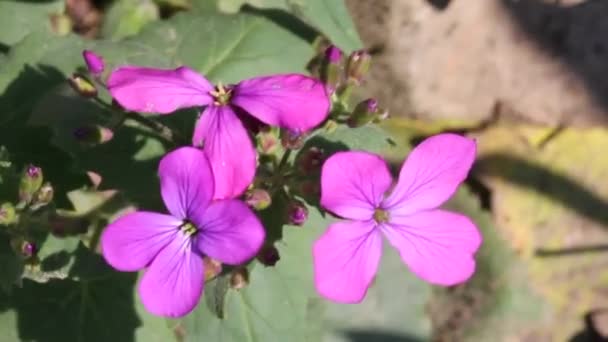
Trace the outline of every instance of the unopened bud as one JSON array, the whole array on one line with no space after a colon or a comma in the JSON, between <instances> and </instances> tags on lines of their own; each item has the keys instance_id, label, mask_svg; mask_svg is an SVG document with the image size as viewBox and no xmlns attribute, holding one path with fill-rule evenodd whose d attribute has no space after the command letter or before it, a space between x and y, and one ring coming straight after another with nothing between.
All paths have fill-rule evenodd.
<instances>
[{"instance_id":1,"label":"unopened bud","mask_svg":"<svg viewBox=\"0 0 608 342\"><path fill-rule=\"evenodd\" d=\"M243 267L238 267L231 272L230 279L230 287L237 290L241 289L247 286L249 282L249 273L247 269Z\"/></svg>"},{"instance_id":2,"label":"unopened bud","mask_svg":"<svg viewBox=\"0 0 608 342\"><path fill-rule=\"evenodd\" d=\"M280 259L279 253L275 246L273 245L266 245L261 248L261 249L257 256L258 261L264 265L267 266L274 266Z\"/></svg>"},{"instance_id":3,"label":"unopened bud","mask_svg":"<svg viewBox=\"0 0 608 342\"><path fill-rule=\"evenodd\" d=\"M340 82L342 71L342 64L343 54L341 50L334 45L330 45L325 51L324 56L324 61L321 76L323 81L326 85L329 92L332 93L334 92Z\"/></svg>"},{"instance_id":4,"label":"unopened bud","mask_svg":"<svg viewBox=\"0 0 608 342\"><path fill-rule=\"evenodd\" d=\"M361 102L356 106L348 120L347 123L349 127L360 127L365 125L372 121L377 117L378 111L378 102L374 99L368 99Z\"/></svg>"},{"instance_id":5,"label":"unopened bud","mask_svg":"<svg viewBox=\"0 0 608 342\"><path fill-rule=\"evenodd\" d=\"M105 63L103 58L92 51L88 50L84 50L82 53L86 64L89 71L92 75L97 76L103 72L105 67Z\"/></svg>"},{"instance_id":6,"label":"unopened bud","mask_svg":"<svg viewBox=\"0 0 608 342\"><path fill-rule=\"evenodd\" d=\"M222 269L222 265L219 261L209 257L205 256L203 259L204 277L206 282L214 278L219 274L221 273Z\"/></svg>"},{"instance_id":7,"label":"unopened bud","mask_svg":"<svg viewBox=\"0 0 608 342\"><path fill-rule=\"evenodd\" d=\"M42 171L39 167L32 165L27 166L22 175L20 180L19 193L20 200L26 203L30 203L33 198L34 194L39 190L43 182L43 175Z\"/></svg>"},{"instance_id":8,"label":"unopened bud","mask_svg":"<svg viewBox=\"0 0 608 342\"><path fill-rule=\"evenodd\" d=\"M305 223L308 217L308 210L304 204L300 201L294 200L289 204L287 209L288 221L289 224L301 226Z\"/></svg>"},{"instance_id":9,"label":"unopened bud","mask_svg":"<svg viewBox=\"0 0 608 342\"><path fill-rule=\"evenodd\" d=\"M347 63L346 70L346 74L349 81L357 84L361 83L368 72L371 65L371 55L367 51L363 50L359 50L353 52L349 57Z\"/></svg>"},{"instance_id":10,"label":"unopened bud","mask_svg":"<svg viewBox=\"0 0 608 342\"><path fill-rule=\"evenodd\" d=\"M301 154L298 159L298 168L303 174L308 175L316 171L318 171L321 165L324 158L324 154L319 148L315 147L311 147L311 148Z\"/></svg>"},{"instance_id":11,"label":"unopened bud","mask_svg":"<svg viewBox=\"0 0 608 342\"><path fill-rule=\"evenodd\" d=\"M306 180L299 181L296 188L299 195L306 200L312 203L320 197L320 186L318 181L310 179Z\"/></svg>"},{"instance_id":12,"label":"unopened bud","mask_svg":"<svg viewBox=\"0 0 608 342\"><path fill-rule=\"evenodd\" d=\"M73 131L74 137L80 142L86 145L95 145L105 143L113 138L113 132L108 128L102 126L94 125L90 125L84 126L78 128Z\"/></svg>"},{"instance_id":13,"label":"unopened bud","mask_svg":"<svg viewBox=\"0 0 608 342\"><path fill-rule=\"evenodd\" d=\"M270 194L266 190L260 189L253 189L248 191L245 195L245 201L248 205L256 210L263 210L267 208L271 205L272 201Z\"/></svg>"},{"instance_id":14,"label":"unopened bud","mask_svg":"<svg viewBox=\"0 0 608 342\"><path fill-rule=\"evenodd\" d=\"M288 130L281 130L281 143L284 148L294 150L299 149L303 146L305 137L306 135L302 133L295 132Z\"/></svg>"},{"instance_id":15,"label":"unopened bud","mask_svg":"<svg viewBox=\"0 0 608 342\"><path fill-rule=\"evenodd\" d=\"M77 74L73 74L68 80L69 83L73 90L83 97L88 98L92 98L97 96L97 90L94 84L85 77L81 75Z\"/></svg>"},{"instance_id":16,"label":"unopened bud","mask_svg":"<svg viewBox=\"0 0 608 342\"><path fill-rule=\"evenodd\" d=\"M16 223L17 219L16 209L15 209L14 205L8 202L7 202L0 205L0 225L10 225L14 223Z\"/></svg>"},{"instance_id":17,"label":"unopened bud","mask_svg":"<svg viewBox=\"0 0 608 342\"><path fill-rule=\"evenodd\" d=\"M35 243L27 241L23 241L21 247L21 253L24 257L28 258L34 256L35 256L38 251L38 249Z\"/></svg>"},{"instance_id":18,"label":"unopened bud","mask_svg":"<svg viewBox=\"0 0 608 342\"><path fill-rule=\"evenodd\" d=\"M46 182L41 187L36 193L34 196L33 202L33 206L34 206L38 208L44 206L48 204L53 200L54 194L54 190L50 183Z\"/></svg>"},{"instance_id":19,"label":"unopened bud","mask_svg":"<svg viewBox=\"0 0 608 342\"><path fill-rule=\"evenodd\" d=\"M272 154L276 152L279 146L279 139L278 135L279 135L277 131L273 129L266 129L260 131L256 136L257 144L262 154Z\"/></svg>"},{"instance_id":20,"label":"unopened bud","mask_svg":"<svg viewBox=\"0 0 608 342\"><path fill-rule=\"evenodd\" d=\"M334 120L327 120L327 121L323 127L326 132L330 134L334 132L338 127L339 126L337 122Z\"/></svg>"}]
</instances>

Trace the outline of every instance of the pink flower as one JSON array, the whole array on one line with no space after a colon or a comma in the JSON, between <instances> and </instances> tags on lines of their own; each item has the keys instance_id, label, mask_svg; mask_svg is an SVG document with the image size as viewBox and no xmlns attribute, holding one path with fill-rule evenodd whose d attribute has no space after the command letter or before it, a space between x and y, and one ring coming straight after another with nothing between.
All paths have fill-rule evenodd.
<instances>
[{"instance_id":1,"label":"pink flower","mask_svg":"<svg viewBox=\"0 0 608 342\"><path fill-rule=\"evenodd\" d=\"M104 70L105 64L103 58L92 51L88 50L84 50L82 54L88 69L91 74L96 75L100 75Z\"/></svg>"},{"instance_id":2,"label":"pink flower","mask_svg":"<svg viewBox=\"0 0 608 342\"><path fill-rule=\"evenodd\" d=\"M377 270L382 250L382 234L399 252L402 260L415 275L433 284L449 286L466 281L475 271L474 255L481 243L481 236L475 225L465 216L436 208L442 204L450 197L465 178L475 158L476 148L474 141L454 134L440 134L426 140L414 149L402 166L398 181L391 192L392 178L385 161L376 155L364 152L344 152L336 153L326 161L322 169L321 188L321 206L348 220L335 223L315 242L313 249L315 281L317 290L325 297L338 302L355 303L363 299Z\"/></svg>"},{"instance_id":3,"label":"pink flower","mask_svg":"<svg viewBox=\"0 0 608 342\"><path fill-rule=\"evenodd\" d=\"M267 124L280 126L296 132L306 131L318 125L327 117L330 103L322 83L305 75L289 74L252 78L230 86L219 85L215 87L206 79L190 68L182 67L172 70L166 70L129 66L114 70L109 78L108 87L113 97L128 110L166 114L181 108L197 106L206 106L196 125L193 138L193 145L203 148L209 157L216 179L215 198L230 198L241 194L252 181L255 174L256 158L254 146L237 113L246 113Z\"/></svg>"},{"instance_id":4,"label":"pink flower","mask_svg":"<svg viewBox=\"0 0 608 342\"><path fill-rule=\"evenodd\" d=\"M183 147L168 154L160 161L159 170L162 197L170 215L152 212L140 211L124 215L107 227L101 238L102 251L106 261L120 271L136 271L147 268L139 284L139 293L146 309L154 314L170 317L180 317L190 312L198 302L203 290L204 276L203 255L231 265L238 265L254 257L261 247L265 237L265 230L256 216L245 204L237 200L223 200L211 201L214 190L213 174L207 158L201 150L190 147Z\"/></svg>"}]
</instances>

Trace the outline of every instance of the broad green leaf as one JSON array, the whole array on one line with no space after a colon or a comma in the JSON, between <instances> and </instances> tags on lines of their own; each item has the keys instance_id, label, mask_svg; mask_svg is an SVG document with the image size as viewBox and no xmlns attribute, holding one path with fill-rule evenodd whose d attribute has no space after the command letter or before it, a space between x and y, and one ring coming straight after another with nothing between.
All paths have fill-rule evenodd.
<instances>
[{"instance_id":1,"label":"broad green leaf","mask_svg":"<svg viewBox=\"0 0 608 342\"><path fill-rule=\"evenodd\" d=\"M81 255L72 269L74 279L52 280L45 284L39 284L25 279L22 288L15 289L12 298L0 298L0 322L4 331L2 341L37 341L56 342L75 341L79 342L90 341L134 341L135 337L140 341L171 341L173 336L163 319L150 316L142 310L135 296L134 288L136 277L133 273L118 273L108 268L99 255L91 254L81 245L78 251Z\"/></svg>"},{"instance_id":2,"label":"broad green leaf","mask_svg":"<svg viewBox=\"0 0 608 342\"><path fill-rule=\"evenodd\" d=\"M51 31L51 15L62 12L64 8L64 1L55 0L49 1L33 2L19 1L0 1L0 51L8 48L22 39L28 34L37 30Z\"/></svg>"},{"instance_id":3,"label":"broad green leaf","mask_svg":"<svg viewBox=\"0 0 608 342\"><path fill-rule=\"evenodd\" d=\"M159 9L155 2L151 0L120 0L112 3L110 7L105 14L102 29L102 33L103 37L116 40L137 34L145 25L159 19Z\"/></svg>"},{"instance_id":4,"label":"broad green leaf","mask_svg":"<svg viewBox=\"0 0 608 342\"><path fill-rule=\"evenodd\" d=\"M343 0L218 0L218 8L224 12L233 13L239 10L243 5L247 4L255 7L267 9L277 9L290 12L304 21L317 29L324 34L335 44L346 51L350 51L362 48L362 43L359 37Z\"/></svg>"}]
</instances>

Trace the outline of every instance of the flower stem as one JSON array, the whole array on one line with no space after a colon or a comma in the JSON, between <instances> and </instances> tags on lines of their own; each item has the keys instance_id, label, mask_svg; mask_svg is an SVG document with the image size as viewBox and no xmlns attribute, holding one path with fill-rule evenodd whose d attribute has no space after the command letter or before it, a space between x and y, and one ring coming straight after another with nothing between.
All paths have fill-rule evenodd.
<instances>
[{"instance_id":1,"label":"flower stem","mask_svg":"<svg viewBox=\"0 0 608 342\"><path fill-rule=\"evenodd\" d=\"M139 123L140 124L149 128L156 132L160 137L170 143L176 145L180 145L185 144L185 139L177 134L169 127L157 121L148 118L138 113L134 112L126 112L124 111L118 112L118 110L110 105L102 101L99 97L94 97L94 101L103 107L107 110L113 113L117 113L121 115L121 119L119 121L120 125L127 117Z\"/></svg>"}]
</instances>

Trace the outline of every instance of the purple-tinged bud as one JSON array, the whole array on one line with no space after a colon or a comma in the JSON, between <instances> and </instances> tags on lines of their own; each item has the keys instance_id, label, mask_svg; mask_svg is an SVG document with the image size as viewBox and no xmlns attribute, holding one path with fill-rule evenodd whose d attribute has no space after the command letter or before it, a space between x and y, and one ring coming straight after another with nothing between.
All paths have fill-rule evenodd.
<instances>
[{"instance_id":1,"label":"purple-tinged bud","mask_svg":"<svg viewBox=\"0 0 608 342\"><path fill-rule=\"evenodd\" d=\"M207 256L206 255L203 259L204 276L205 282L206 282L214 278L221 273L222 269L222 265L219 261L214 259Z\"/></svg>"},{"instance_id":2,"label":"purple-tinged bud","mask_svg":"<svg viewBox=\"0 0 608 342\"><path fill-rule=\"evenodd\" d=\"M88 50L83 50L82 54L86 64L89 71L92 75L97 76L103 72L105 67L105 63L103 58L92 51Z\"/></svg>"},{"instance_id":3,"label":"purple-tinged bud","mask_svg":"<svg viewBox=\"0 0 608 342\"><path fill-rule=\"evenodd\" d=\"M85 77L81 75L77 74L73 74L68 80L68 82L72 89L81 96L87 98L92 98L96 97L98 93L96 88L94 84Z\"/></svg>"},{"instance_id":4,"label":"purple-tinged bud","mask_svg":"<svg viewBox=\"0 0 608 342\"><path fill-rule=\"evenodd\" d=\"M91 146L107 142L113 138L113 132L108 128L102 126L94 125L90 125L84 126L78 128L73 131L73 134L76 140L85 145Z\"/></svg>"},{"instance_id":5,"label":"purple-tinged bud","mask_svg":"<svg viewBox=\"0 0 608 342\"><path fill-rule=\"evenodd\" d=\"M29 258L36 255L38 251L38 249L35 243L26 241L23 241L21 245L21 253L24 257Z\"/></svg>"},{"instance_id":6,"label":"purple-tinged bud","mask_svg":"<svg viewBox=\"0 0 608 342\"><path fill-rule=\"evenodd\" d=\"M275 266L278 261L280 260L280 256L278 251L274 245L264 245L259 252L257 256L258 261L264 265L267 266Z\"/></svg>"},{"instance_id":7,"label":"purple-tinged bud","mask_svg":"<svg viewBox=\"0 0 608 342\"><path fill-rule=\"evenodd\" d=\"M32 165L28 165L23 172L20 180L19 193L19 197L22 202L26 203L30 203L33 198L34 194L39 190L42 185L43 181L43 175L42 171L39 167Z\"/></svg>"},{"instance_id":8,"label":"purple-tinged bud","mask_svg":"<svg viewBox=\"0 0 608 342\"><path fill-rule=\"evenodd\" d=\"M325 57L328 63L335 64L340 64L342 61L343 56L343 52L337 47L333 45L330 45L325 51Z\"/></svg>"},{"instance_id":9,"label":"purple-tinged bud","mask_svg":"<svg viewBox=\"0 0 608 342\"><path fill-rule=\"evenodd\" d=\"M233 289L239 290L247 286L249 282L249 273L246 267L238 267L231 272L230 279L230 287Z\"/></svg>"},{"instance_id":10,"label":"purple-tinged bud","mask_svg":"<svg viewBox=\"0 0 608 342\"><path fill-rule=\"evenodd\" d=\"M324 158L324 154L319 148L315 147L311 147L311 148L304 152L300 155L297 162L299 171L304 174L308 175L315 172L319 170Z\"/></svg>"},{"instance_id":11,"label":"purple-tinged bud","mask_svg":"<svg viewBox=\"0 0 608 342\"><path fill-rule=\"evenodd\" d=\"M278 131L274 129L268 128L269 129L264 129L259 132L256 136L257 145L259 149L262 154L268 154L266 155L272 154L276 152L279 146L279 136Z\"/></svg>"},{"instance_id":12,"label":"purple-tinged bud","mask_svg":"<svg viewBox=\"0 0 608 342\"><path fill-rule=\"evenodd\" d=\"M281 131L281 142L282 146L286 149L294 150L302 148L306 135L305 133L294 132L289 130L285 129Z\"/></svg>"},{"instance_id":13,"label":"purple-tinged bud","mask_svg":"<svg viewBox=\"0 0 608 342\"><path fill-rule=\"evenodd\" d=\"M334 45L330 45L325 51L324 56L324 60L321 75L322 80L326 85L328 92L333 93L336 89L341 81L342 69L343 68L342 64L343 54L341 50Z\"/></svg>"},{"instance_id":14,"label":"purple-tinged bud","mask_svg":"<svg viewBox=\"0 0 608 342\"><path fill-rule=\"evenodd\" d=\"M356 106L348 120L347 123L349 127L360 127L365 125L374 120L378 115L378 102L374 99L368 99L361 102Z\"/></svg>"},{"instance_id":15,"label":"purple-tinged bud","mask_svg":"<svg viewBox=\"0 0 608 342\"><path fill-rule=\"evenodd\" d=\"M371 65L371 55L367 51L363 50L359 50L353 52L349 57L347 63L346 70L346 74L349 81L353 82L357 85L361 83L368 72Z\"/></svg>"},{"instance_id":16,"label":"purple-tinged bud","mask_svg":"<svg viewBox=\"0 0 608 342\"><path fill-rule=\"evenodd\" d=\"M260 189L250 189L245 195L245 202L251 207L258 211L263 210L267 208L271 205L272 199L270 195L266 190Z\"/></svg>"},{"instance_id":17,"label":"purple-tinged bud","mask_svg":"<svg viewBox=\"0 0 608 342\"><path fill-rule=\"evenodd\" d=\"M17 222L17 217L16 210L13 204L8 202L6 202L1 205L0 206L0 225L8 225L6 226L13 224Z\"/></svg>"},{"instance_id":18,"label":"purple-tinged bud","mask_svg":"<svg viewBox=\"0 0 608 342\"><path fill-rule=\"evenodd\" d=\"M318 180L308 179L306 180L302 180L298 182L295 188L299 196L312 203L313 202L319 199L320 195L320 186Z\"/></svg>"},{"instance_id":19,"label":"purple-tinged bud","mask_svg":"<svg viewBox=\"0 0 608 342\"><path fill-rule=\"evenodd\" d=\"M300 201L294 200L289 204L287 209L288 221L289 224L300 226L304 224L308 218L308 210L304 204Z\"/></svg>"}]
</instances>

